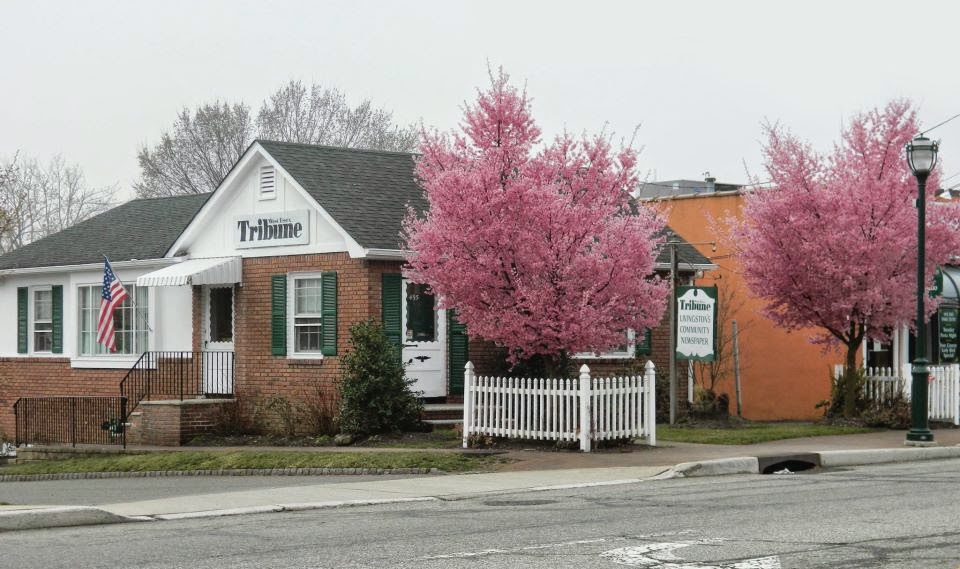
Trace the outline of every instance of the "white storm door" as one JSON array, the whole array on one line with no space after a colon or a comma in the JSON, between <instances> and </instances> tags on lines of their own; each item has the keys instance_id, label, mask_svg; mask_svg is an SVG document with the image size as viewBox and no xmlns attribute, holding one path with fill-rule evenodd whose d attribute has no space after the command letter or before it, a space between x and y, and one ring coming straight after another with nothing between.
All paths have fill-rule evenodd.
<instances>
[{"instance_id":1,"label":"white storm door","mask_svg":"<svg viewBox=\"0 0 960 569\"><path fill-rule=\"evenodd\" d=\"M422 392L422 397L442 397L447 395L446 366L446 324L445 311L436 310L436 300L432 294L427 293L427 286L413 283L405 279L402 282L401 316L403 340L402 361L406 363L406 373L408 378L416 380L411 389Z\"/></svg>"},{"instance_id":2,"label":"white storm door","mask_svg":"<svg viewBox=\"0 0 960 569\"><path fill-rule=\"evenodd\" d=\"M206 394L233 394L234 336L234 290L232 286L214 287L204 285L202 294L203 318L203 349L201 353L204 377L204 389Z\"/></svg>"}]
</instances>

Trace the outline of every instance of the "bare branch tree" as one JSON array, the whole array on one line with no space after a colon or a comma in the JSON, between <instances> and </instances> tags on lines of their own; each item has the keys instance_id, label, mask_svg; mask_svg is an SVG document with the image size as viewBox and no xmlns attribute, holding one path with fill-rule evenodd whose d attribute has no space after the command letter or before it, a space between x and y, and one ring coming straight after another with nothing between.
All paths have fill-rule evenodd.
<instances>
[{"instance_id":1,"label":"bare branch tree","mask_svg":"<svg viewBox=\"0 0 960 569\"><path fill-rule=\"evenodd\" d=\"M245 104L217 101L211 104L201 105L192 112L185 108L177 115L172 131L164 132L159 143L152 148L143 146L138 153L138 159L141 169L141 180L133 185L138 197L157 197L186 194L206 193L216 188L252 140L253 128L249 108Z\"/></svg>"},{"instance_id":2,"label":"bare branch tree","mask_svg":"<svg viewBox=\"0 0 960 569\"><path fill-rule=\"evenodd\" d=\"M363 100L355 107L351 107L344 93L335 88L327 88L315 82L308 88L300 81L292 80L265 100L256 118L260 137L273 140L337 146L343 147L399 151L410 151L415 148L418 136L417 130L412 126L402 127L394 124L392 113L383 109L375 108L370 100Z\"/></svg>"},{"instance_id":3,"label":"bare branch tree","mask_svg":"<svg viewBox=\"0 0 960 569\"><path fill-rule=\"evenodd\" d=\"M0 226L0 251L8 252L33 241L62 230L112 207L117 186L88 187L82 168L76 164L69 164L59 155L52 158L47 165L42 165L35 159L24 160L22 164L12 161L1 167L5 174L0 181L0 207L3 211L3 222Z\"/></svg>"},{"instance_id":4,"label":"bare branch tree","mask_svg":"<svg viewBox=\"0 0 960 569\"><path fill-rule=\"evenodd\" d=\"M162 133L160 142L153 147L143 146L137 154L141 170L141 180L133 185L138 197L153 197L210 192L216 188L253 139L255 131L249 107L241 103L218 102L202 105L193 110L184 109L179 113L170 131ZM373 106L367 99L352 108L343 92L314 83L308 87L301 82L292 80L263 102L256 118L256 136L271 140L380 150L411 151L416 147L419 132L412 126L396 126L391 112Z\"/></svg>"}]
</instances>

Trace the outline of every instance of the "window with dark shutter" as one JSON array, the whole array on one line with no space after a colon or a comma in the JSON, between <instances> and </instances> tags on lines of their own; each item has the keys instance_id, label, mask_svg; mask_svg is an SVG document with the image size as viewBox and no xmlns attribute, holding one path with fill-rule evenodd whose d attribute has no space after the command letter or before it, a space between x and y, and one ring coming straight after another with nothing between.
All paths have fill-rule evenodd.
<instances>
[{"instance_id":1,"label":"window with dark shutter","mask_svg":"<svg viewBox=\"0 0 960 569\"><path fill-rule=\"evenodd\" d=\"M287 284L287 275L272 275L271 280L271 355L285 356L287 352L287 330L286 326Z\"/></svg>"}]
</instances>

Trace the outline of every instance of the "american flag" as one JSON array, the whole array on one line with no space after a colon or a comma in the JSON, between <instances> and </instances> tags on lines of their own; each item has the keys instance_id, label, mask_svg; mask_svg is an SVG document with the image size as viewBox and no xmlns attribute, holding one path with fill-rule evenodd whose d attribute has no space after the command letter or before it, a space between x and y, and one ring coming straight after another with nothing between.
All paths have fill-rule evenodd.
<instances>
[{"instance_id":1,"label":"american flag","mask_svg":"<svg viewBox=\"0 0 960 569\"><path fill-rule=\"evenodd\" d=\"M109 261L105 258L102 298L98 318L98 325L97 342L105 347L111 352L116 350L115 328L113 315L115 310L129 295L113 271Z\"/></svg>"}]
</instances>

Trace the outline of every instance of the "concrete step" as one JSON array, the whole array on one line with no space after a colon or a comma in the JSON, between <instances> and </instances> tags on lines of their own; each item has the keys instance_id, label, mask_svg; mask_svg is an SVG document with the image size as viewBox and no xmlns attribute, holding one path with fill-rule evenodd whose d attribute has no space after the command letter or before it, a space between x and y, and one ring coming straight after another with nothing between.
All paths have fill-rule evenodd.
<instances>
[{"instance_id":1,"label":"concrete step","mask_svg":"<svg viewBox=\"0 0 960 569\"><path fill-rule=\"evenodd\" d=\"M422 417L425 422L436 424L454 424L462 421L463 413L463 403L435 403L433 404L425 404L424 407ZM437 421L444 421L444 423L437 423Z\"/></svg>"},{"instance_id":2,"label":"concrete step","mask_svg":"<svg viewBox=\"0 0 960 569\"><path fill-rule=\"evenodd\" d=\"M437 426L450 426L462 423L462 419L425 419L424 422Z\"/></svg>"}]
</instances>

